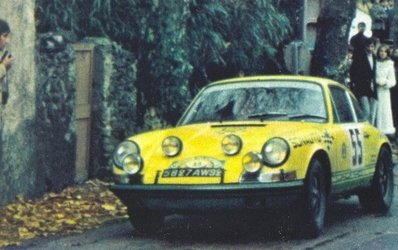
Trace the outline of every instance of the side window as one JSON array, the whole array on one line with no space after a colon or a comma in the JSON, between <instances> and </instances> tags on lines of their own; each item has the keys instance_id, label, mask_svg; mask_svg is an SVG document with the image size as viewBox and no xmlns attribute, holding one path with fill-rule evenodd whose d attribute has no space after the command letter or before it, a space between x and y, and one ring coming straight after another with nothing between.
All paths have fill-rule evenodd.
<instances>
[{"instance_id":1,"label":"side window","mask_svg":"<svg viewBox=\"0 0 398 250\"><path fill-rule=\"evenodd\" d=\"M351 108L351 104L349 98L349 96L344 89L338 87L332 86L330 88L331 97L333 105L333 112L335 116L335 122L338 123L350 123L355 121L353 112Z\"/></svg>"},{"instance_id":2,"label":"side window","mask_svg":"<svg viewBox=\"0 0 398 250\"><path fill-rule=\"evenodd\" d=\"M357 100L351 96L350 97L350 98L354 108L354 110L356 114L358 121L362 122L366 121L366 119L360 106Z\"/></svg>"}]
</instances>

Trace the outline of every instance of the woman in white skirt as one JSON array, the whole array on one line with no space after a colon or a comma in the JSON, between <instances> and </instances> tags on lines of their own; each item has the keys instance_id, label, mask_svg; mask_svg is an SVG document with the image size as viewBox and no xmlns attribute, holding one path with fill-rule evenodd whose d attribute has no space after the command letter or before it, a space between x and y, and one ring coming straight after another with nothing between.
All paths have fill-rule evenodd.
<instances>
[{"instance_id":1,"label":"woman in white skirt","mask_svg":"<svg viewBox=\"0 0 398 250\"><path fill-rule=\"evenodd\" d=\"M393 136L395 132L392 113L391 103L390 90L396 83L394 63L389 56L389 47L385 45L381 45L377 51L377 57L375 70L375 78L378 102L376 124L377 128L381 130L385 135Z\"/></svg>"}]
</instances>

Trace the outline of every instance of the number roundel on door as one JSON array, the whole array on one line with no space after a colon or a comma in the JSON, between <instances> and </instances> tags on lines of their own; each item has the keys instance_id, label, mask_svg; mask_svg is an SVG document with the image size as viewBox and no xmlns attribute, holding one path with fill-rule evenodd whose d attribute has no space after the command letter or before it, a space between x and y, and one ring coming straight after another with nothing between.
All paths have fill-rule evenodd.
<instances>
[{"instance_id":1,"label":"number roundel on door","mask_svg":"<svg viewBox=\"0 0 398 250\"><path fill-rule=\"evenodd\" d=\"M352 166L354 167L358 167L363 166L363 136L360 132L360 130L356 128L353 128L348 130L350 136L351 146L351 150Z\"/></svg>"}]
</instances>

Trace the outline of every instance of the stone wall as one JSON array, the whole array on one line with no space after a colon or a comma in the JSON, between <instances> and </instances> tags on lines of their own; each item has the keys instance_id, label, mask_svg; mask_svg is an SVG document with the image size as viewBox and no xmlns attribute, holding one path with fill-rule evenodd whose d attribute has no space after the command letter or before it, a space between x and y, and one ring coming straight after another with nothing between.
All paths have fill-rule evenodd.
<instances>
[{"instance_id":1,"label":"stone wall","mask_svg":"<svg viewBox=\"0 0 398 250\"><path fill-rule=\"evenodd\" d=\"M50 33L39 35L36 49L37 53L37 97L36 101L37 119L35 130L40 142L36 145L37 157L37 165L39 184L41 190L44 186L45 191L59 191L74 182L75 173L76 143L75 120L76 101L75 94L76 89L75 82L75 54L72 45L65 42L62 36Z\"/></svg>"},{"instance_id":2,"label":"stone wall","mask_svg":"<svg viewBox=\"0 0 398 250\"><path fill-rule=\"evenodd\" d=\"M8 79L10 98L6 105L1 107L0 142L0 204L4 204L15 198L17 194L32 196L39 193L43 190L40 184L41 183L36 166L36 137L34 132L36 111L35 108L36 94L35 77L36 66L35 59L35 33L34 10L34 0L2 0L0 3L0 18L7 20L9 22L12 33L12 38L11 43L8 49L16 59L14 64L9 73Z\"/></svg>"},{"instance_id":3,"label":"stone wall","mask_svg":"<svg viewBox=\"0 0 398 250\"><path fill-rule=\"evenodd\" d=\"M11 202L18 194L31 198L47 191L58 191L74 182L76 149L75 116L75 54L71 43L57 43L60 37L56 34L42 34L36 37L33 17L34 1L0 2L0 9L6 10L7 16L0 16L9 21L12 31L12 43L9 48L16 60L9 74L10 102L1 109L0 164L0 205ZM133 54L124 50L115 43L103 38L87 38L83 42L95 44L92 101L92 114L89 177L106 178L110 176L111 158L113 151L118 143L141 129L136 125L137 106L136 71L136 60Z\"/></svg>"},{"instance_id":4,"label":"stone wall","mask_svg":"<svg viewBox=\"0 0 398 250\"><path fill-rule=\"evenodd\" d=\"M18 194L31 198L47 191L58 191L74 183L75 171L76 146L75 115L76 110L75 61L75 53L71 43L67 43L57 34L41 34L36 37L33 31L32 39L22 43L23 38L19 38L14 23L11 27L14 35L13 40L19 40L10 47L17 60L10 73L10 102L4 107L0 151L0 190L0 205L11 202ZM89 177L96 177L105 178L110 177L111 158L113 151L117 144L128 136L139 131L136 122L136 61L133 54L122 49L119 45L106 39L98 38L92 38L81 41L95 45L92 99L92 114Z\"/></svg>"},{"instance_id":5,"label":"stone wall","mask_svg":"<svg viewBox=\"0 0 398 250\"><path fill-rule=\"evenodd\" d=\"M125 139L128 136L139 131L136 124L137 100L137 90L135 86L136 80L136 60L133 54L124 50L117 44L107 39L101 38L87 38L83 42L95 44L94 63L92 100L90 158L90 163L89 176L93 177L106 178L110 176L111 158L113 152L118 143Z\"/></svg>"}]
</instances>

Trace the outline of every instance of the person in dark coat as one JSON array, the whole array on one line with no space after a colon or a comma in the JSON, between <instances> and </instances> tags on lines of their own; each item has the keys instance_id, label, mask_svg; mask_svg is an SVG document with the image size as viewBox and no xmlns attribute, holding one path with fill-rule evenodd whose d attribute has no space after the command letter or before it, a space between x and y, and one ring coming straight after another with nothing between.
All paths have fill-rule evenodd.
<instances>
[{"instance_id":1,"label":"person in dark coat","mask_svg":"<svg viewBox=\"0 0 398 250\"><path fill-rule=\"evenodd\" d=\"M376 93L374 84L375 70L375 57L374 53L375 45L373 39L367 37L356 40L356 35L351 39L351 43L354 47L352 64L350 70L351 87L352 91L359 101L364 112L366 116L371 124L375 124L376 102Z\"/></svg>"},{"instance_id":2,"label":"person in dark coat","mask_svg":"<svg viewBox=\"0 0 398 250\"><path fill-rule=\"evenodd\" d=\"M353 50L353 60L354 60L359 57L362 57L362 55L365 51L365 42L368 37L365 36L364 33L366 29L366 25L364 22L360 22L357 27L358 29L358 33L353 36L352 37L350 40L350 45L352 46Z\"/></svg>"}]
</instances>

